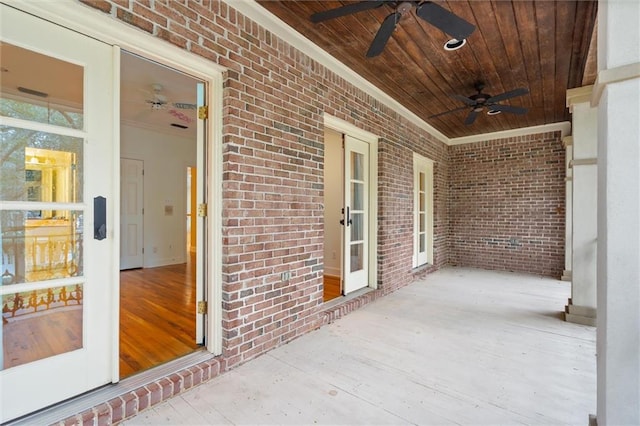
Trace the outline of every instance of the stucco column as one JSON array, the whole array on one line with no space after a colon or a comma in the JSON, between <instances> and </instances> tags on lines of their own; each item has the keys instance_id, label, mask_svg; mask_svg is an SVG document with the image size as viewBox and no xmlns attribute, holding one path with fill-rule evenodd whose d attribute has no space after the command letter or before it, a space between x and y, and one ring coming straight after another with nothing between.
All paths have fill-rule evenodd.
<instances>
[{"instance_id":1,"label":"stucco column","mask_svg":"<svg viewBox=\"0 0 640 426\"><path fill-rule=\"evenodd\" d=\"M562 141L565 149L565 233L565 267L561 279L564 281L572 281L572 275L572 226L573 220L572 216L573 212L572 205L572 193L573 189L572 182L572 173L571 162L573 158L573 136L565 136Z\"/></svg>"},{"instance_id":2,"label":"stucco column","mask_svg":"<svg viewBox=\"0 0 640 426\"><path fill-rule=\"evenodd\" d=\"M638 19L640 15L640 2L627 0L599 1L598 18L598 57L599 69L592 102L598 109L598 191L598 257L597 356L597 425L640 425L640 419L640 27Z\"/></svg>"},{"instance_id":3,"label":"stucco column","mask_svg":"<svg viewBox=\"0 0 640 426\"><path fill-rule=\"evenodd\" d=\"M572 157L569 163L572 174L572 228L571 277L572 284L571 297L565 309L565 321L596 326L597 231L597 109L590 106L593 85L567 90L567 104L572 114L572 138L573 142Z\"/></svg>"}]
</instances>

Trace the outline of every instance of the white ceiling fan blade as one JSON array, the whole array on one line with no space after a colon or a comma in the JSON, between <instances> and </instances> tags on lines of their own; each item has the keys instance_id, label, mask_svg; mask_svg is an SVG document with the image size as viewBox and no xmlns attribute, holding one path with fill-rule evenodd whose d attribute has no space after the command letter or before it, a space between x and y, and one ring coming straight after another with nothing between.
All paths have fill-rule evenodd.
<instances>
[{"instance_id":1,"label":"white ceiling fan blade","mask_svg":"<svg viewBox=\"0 0 640 426\"><path fill-rule=\"evenodd\" d=\"M174 107L178 109L193 110L197 109L197 104L178 102L177 102L170 104Z\"/></svg>"}]
</instances>

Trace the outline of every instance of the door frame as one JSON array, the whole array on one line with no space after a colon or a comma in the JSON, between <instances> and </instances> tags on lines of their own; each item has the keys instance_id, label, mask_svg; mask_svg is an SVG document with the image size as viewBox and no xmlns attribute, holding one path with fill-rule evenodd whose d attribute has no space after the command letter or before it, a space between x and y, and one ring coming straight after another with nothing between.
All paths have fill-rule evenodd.
<instances>
[{"instance_id":1,"label":"door frame","mask_svg":"<svg viewBox=\"0 0 640 426\"><path fill-rule=\"evenodd\" d=\"M75 2L33 2L14 0L4 0L8 5L114 46L114 66L119 70L121 49L186 73L204 82L208 89L206 102L209 108L209 117L205 124L206 150L208 216L205 247L209 259L206 266L205 291L209 304L205 321L206 349L215 355L222 354L222 313L220 308L222 300L222 253L221 249L222 233L222 135L223 73L226 68L112 18L99 11ZM114 279L112 291L111 314L114 327L112 337L114 345L112 383L118 383L119 326L117 327L119 315L119 281ZM114 120L113 175L117 180L114 193L115 199L113 205L120 204L119 175L120 141L120 120ZM114 244L113 259L119 259L119 234ZM114 76L114 87L120 87L120 76L118 71ZM119 215L115 215L113 229L120 229ZM113 262L113 275L117 276L118 262ZM119 97L116 92L116 111L119 118Z\"/></svg>"},{"instance_id":2,"label":"door frame","mask_svg":"<svg viewBox=\"0 0 640 426\"><path fill-rule=\"evenodd\" d=\"M367 231L369 240L368 249L368 284L366 288L377 289L377 256L378 236L377 232L378 226L378 144L379 138L377 135L361 129L354 125L345 121L325 113L323 118L325 127L329 128L342 134L350 136L366 143L369 145L369 201L368 205L369 213L369 222ZM342 249L345 250L344 243Z\"/></svg>"}]
</instances>

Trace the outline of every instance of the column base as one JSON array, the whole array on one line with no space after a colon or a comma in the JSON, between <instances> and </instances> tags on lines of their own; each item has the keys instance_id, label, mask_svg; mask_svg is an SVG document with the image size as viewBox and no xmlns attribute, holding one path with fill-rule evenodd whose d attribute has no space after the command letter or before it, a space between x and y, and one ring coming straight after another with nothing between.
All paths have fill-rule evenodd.
<instances>
[{"instance_id":1,"label":"column base","mask_svg":"<svg viewBox=\"0 0 640 426\"><path fill-rule=\"evenodd\" d=\"M570 270L564 270L562 275L561 278L562 281L572 281L572 271Z\"/></svg>"},{"instance_id":2,"label":"column base","mask_svg":"<svg viewBox=\"0 0 640 426\"><path fill-rule=\"evenodd\" d=\"M596 309L591 307L573 305L571 298L569 298L568 303L565 307L565 321L589 326L596 326Z\"/></svg>"}]
</instances>

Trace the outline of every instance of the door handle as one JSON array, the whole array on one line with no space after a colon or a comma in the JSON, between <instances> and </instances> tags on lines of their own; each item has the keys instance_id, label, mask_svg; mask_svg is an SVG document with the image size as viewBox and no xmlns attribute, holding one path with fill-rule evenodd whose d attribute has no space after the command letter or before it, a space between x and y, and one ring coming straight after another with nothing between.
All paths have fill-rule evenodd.
<instances>
[{"instance_id":1,"label":"door handle","mask_svg":"<svg viewBox=\"0 0 640 426\"><path fill-rule=\"evenodd\" d=\"M346 210L346 226L348 226L352 224L352 220L350 216L350 209L347 205Z\"/></svg>"},{"instance_id":2,"label":"door handle","mask_svg":"<svg viewBox=\"0 0 640 426\"><path fill-rule=\"evenodd\" d=\"M106 238L107 234L106 219L106 198L99 196L94 198L94 239L98 240L102 240Z\"/></svg>"},{"instance_id":3,"label":"door handle","mask_svg":"<svg viewBox=\"0 0 640 426\"><path fill-rule=\"evenodd\" d=\"M344 226L346 222L346 226L348 226L352 224L352 220L350 217L350 208L348 207L346 207L346 219L344 218L340 220L340 224ZM342 210L342 214L344 215L345 211L344 207Z\"/></svg>"}]
</instances>

